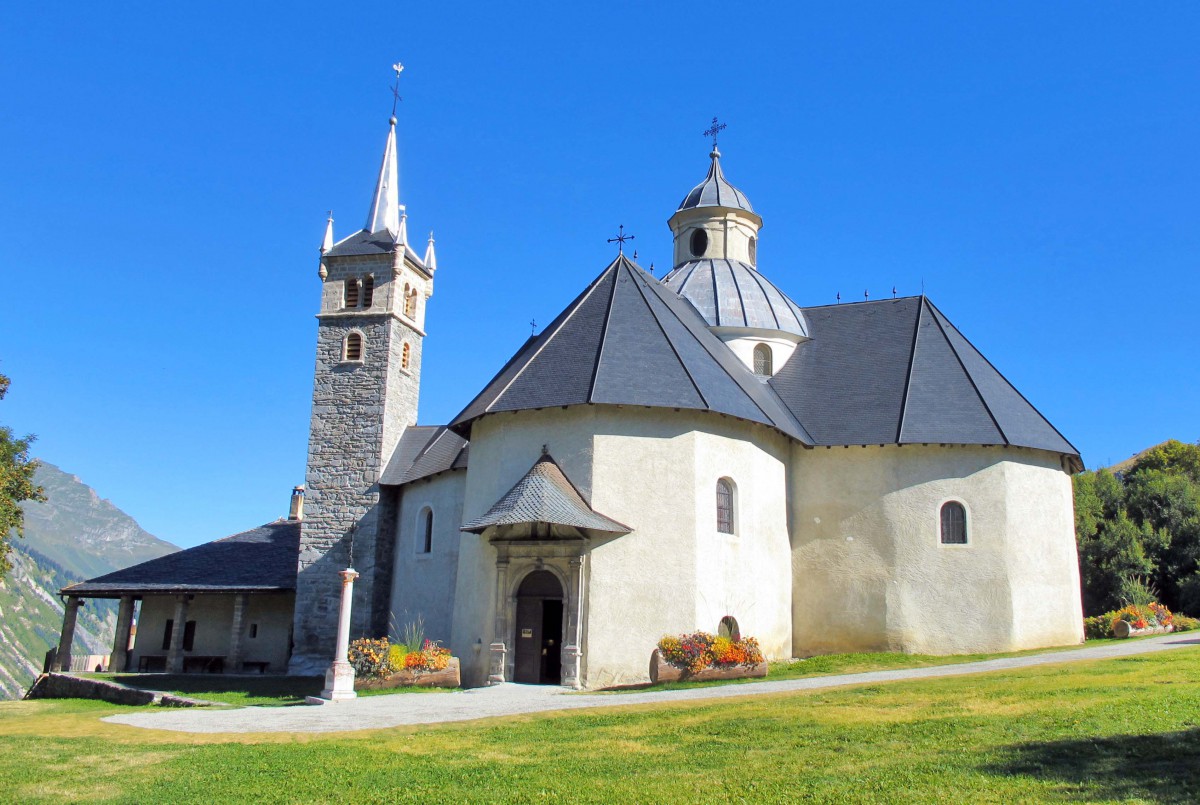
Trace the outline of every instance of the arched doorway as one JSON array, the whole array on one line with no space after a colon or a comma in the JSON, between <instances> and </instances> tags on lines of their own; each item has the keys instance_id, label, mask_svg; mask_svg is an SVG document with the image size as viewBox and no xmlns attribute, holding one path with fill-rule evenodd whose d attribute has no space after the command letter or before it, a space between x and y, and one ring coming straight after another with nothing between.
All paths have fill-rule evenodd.
<instances>
[{"instance_id":1,"label":"arched doorway","mask_svg":"<svg viewBox=\"0 0 1200 805\"><path fill-rule=\"evenodd\" d=\"M560 684L562 675L561 652L563 629L563 609L564 595L562 585L554 574L545 570L537 570L525 577L518 589L516 602L515 659L513 682L532 684Z\"/></svg>"}]
</instances>

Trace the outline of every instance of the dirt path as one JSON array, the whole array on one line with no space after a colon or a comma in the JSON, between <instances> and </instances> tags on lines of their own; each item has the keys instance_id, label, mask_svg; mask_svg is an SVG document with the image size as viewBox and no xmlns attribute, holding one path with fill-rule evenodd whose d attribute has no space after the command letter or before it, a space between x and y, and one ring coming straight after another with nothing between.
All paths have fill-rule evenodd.
<instances>
[{"instance_id":1,"label":"dirt path","mask_svg":"<svg viewBox=\"0 0 1200 805\"><path fill-rule=\"evenodd\" d=\"M1185 633L1048 653L942 666L835 675L668 691L631 692L619 695L578 693L560 687L512 684L454 692L368 697L326 706L252 707L237 709L177 709L146 711L106 717L104 721L149 729L199 733L286 732L335 732L471 720L520 714L653 703L708 700L873 683L983 673L1086 660L1115 658L1200 645L1200 633Z\"/></svg>"}]
</instances>

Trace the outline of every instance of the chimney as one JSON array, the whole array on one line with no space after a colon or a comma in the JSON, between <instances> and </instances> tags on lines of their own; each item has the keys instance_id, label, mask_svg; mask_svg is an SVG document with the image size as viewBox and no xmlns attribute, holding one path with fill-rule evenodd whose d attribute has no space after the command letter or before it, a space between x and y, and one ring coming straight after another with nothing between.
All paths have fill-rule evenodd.
<instances>
[{"instance_id":1,"label":"chimney","mask_svg":"<svg viewBox=\"0 0 1200 805\"><path fill-rule=\"evenodd\" d=\"M290 509L288 519L291 521L299 521L303 520L304 486L295 486L292 491L290 503Z\"/></svg>"}]
</instances>

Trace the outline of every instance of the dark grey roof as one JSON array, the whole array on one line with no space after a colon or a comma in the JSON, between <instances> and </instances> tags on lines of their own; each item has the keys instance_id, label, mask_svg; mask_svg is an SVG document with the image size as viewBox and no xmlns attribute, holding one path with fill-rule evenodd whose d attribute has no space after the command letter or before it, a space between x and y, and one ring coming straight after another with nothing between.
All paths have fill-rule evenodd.
<instances>
[{"instance_id":1,"label":"dark grey roof","mask_svg":"<svg viewBox=\"0 0 1200 805\"><path fill-rule=\"evenodd\" d=\"M379 481L383 485L399 485L449 470L467 468L469 445L462 437L443 426L410 426L405 431Z\"/></svg>"},{"instance_id":2,"label":"dark grey roof","mask_svg":"<svg viewBox=\"0 0 1200 805\"><path fill-rule=\"evenodd\" d=\"M750 265L739 261L723 259L700 259L683 263L663 278L662 283L693 304L711 326L751 327L777 330L803 336L808 336L807 326L800 308Z\"/></svg>"},{"instance_id":3,"label":"dark grey roof","mask_svg":"<svg viewBox=\"0 0 1200 805\"><path fill-rule=\"evenodd\" d=\"M468 436L471 421L488 413L591 403L622 404L712 411L771 426L803 442L812 441L780 400L713 334L693 307L621 255L535 339L530 340L448 427Z\"/></svg>"},{"instance_id":4,"label":"dark grey roof","mask_svg":"<svg viewBox=\"0 0 1200 805\"><path fill-rule=\"evenodd\" d=\"M769 383L820 445L934 443L1010 445L1049 450L1078 458L1078 451L972 346L926 297L907 298L804 309L812 340L801 343L787 363Z\"/></svg>"},{"instance_id":5,"label":"dark grey roof","mask_svg":"<svg viewBox=\"0 0 1200 805\"><path fill-rule=\"evenodd\" d=\"M395 249L395 236L388 230L382 229L374 233L368 232L364 229L338 242L325 253L322 257L338 257L358 255L369 255L392 254ZM423 262L406 243L404 249L407 256L419 266L424 266Z\"/></svg>"},{"instance_id":6,"label":"dark grey roof","mask_svg":"<svg viewBox=\"0 0 1200 805\"><path fill-rule=\"evenodd\" d=\"M101 597L128 594L195 592L263 592L292 590L296 588L297 566L301 525L300 521L279 520L248 531L151 560L63 588L62 594Z\"/></svg>"},{"instance_id":7,"label":"dark grey roof","mask_svg":"<svg viewBox=\"0 0 1200 805\"><path fill-rule=\"evenodd\" d=\"M720 165L720 153L714 148L710 155L711 161L708 173L704 180L690 191L679 205L678 210L690 209L700 207L718 206L744 210L753 213L753 208L745 195L726 180Z\"/></svg>"},{"instance_id":8,"label":"dark grey roof","mask_svg":"<svg viewBox=\"0 0 1200 805\"><path fill-rule=\"evenodd\" d=\"M486 514L463 525L460 530L478 534L490 526L547 523L615 534L629 533L631 528L594 511L549 455L543 455L533 466Z\"/></svg>"}]
</instances>

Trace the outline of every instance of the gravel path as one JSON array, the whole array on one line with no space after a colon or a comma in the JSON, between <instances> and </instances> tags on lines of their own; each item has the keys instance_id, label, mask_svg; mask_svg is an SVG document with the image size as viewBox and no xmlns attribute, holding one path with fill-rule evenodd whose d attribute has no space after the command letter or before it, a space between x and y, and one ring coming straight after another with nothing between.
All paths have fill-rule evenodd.
<instances>
[{"instance_id":1,"label":"gravel path","mask_svg":"<svg viewBox=\"0 0 1200 805\"><path fill-rule=\"evenodd\" d=\"M708 700L873 683L982 673L1085 660L1114 658L1200 645L1200 635L1171 635L1049 653L942 666L825 676L668 691L598 695L570 691L561 687L512 684L450 692L368 697L323 706L251 707L236 709L173 709L138 712L107 717L104 721L150 729L198 733L295 732L335 732L471 720L520 714L653 703Z\"/></svg>"}]
</instances>

